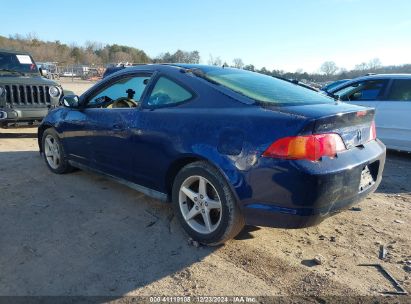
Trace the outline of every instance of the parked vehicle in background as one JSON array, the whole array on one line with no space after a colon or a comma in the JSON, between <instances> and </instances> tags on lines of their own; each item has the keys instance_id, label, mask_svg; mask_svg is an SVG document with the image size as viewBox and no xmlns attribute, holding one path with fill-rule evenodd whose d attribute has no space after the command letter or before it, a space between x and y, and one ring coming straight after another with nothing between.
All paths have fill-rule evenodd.
<instances>
[{"instance_id":1,"label":"parked vehicle in background","mask_svg":"<svg viewBox=\"0 0 411 304\"><path fill-rule=\"evenodd\" d=\"M103 77L102 76L104 69L100 68L89 68L86 73L84 73L81 77L81 79L86 80L99 80Z\"/></svg>"},{"instance_id":2,"label":"parked vehicle in background","mask_svg":"<svg viewBox=\"0 0 411 304\"><path fill-rule=\"evenodd\" d=\"M49 79L58 79L60 78L60 74L58 69L57 62L36 62L37 65L39 69L40 69L43 71L43 75Z\"/></svg>"},{"instance_id":3,"label":"parked vehicle in background","mask_svg":"<svg viewBox=\"0 0 411 304\"><path fill-rule=\"evenodd\" d=\"M38 128L38 143L46 164L51 171L59 174L69 172L72 167L84 168L108 175L150 196L172 202L177 217L188 234L200 243L219 244L237 235L245 224L289 228L297 228L315 225L336 212L355 204L377 188L380 182L385 161L385 146L376 139L374 124L374 110L343 103L336 103L333 99L287 81L248 71L222 67L178 64L168 65L153 64L127 68L105 78L80 96L64 96L63 106L50 112Z\"/></svg>"},{"instance_id":4,"label":"parked vehicle in background","mask_svg":"<svg viewBox=\"0 0 411 304\"><path fill-rule=\"evenodd\" d=\"M121 70L125 68L124 66L114 66L112 67L107 67L103 75L103 78L105 78L110 75Z\"/></svg>"},{"instance_id":5,"label":"parked vehicle in background","mask_svg":"<svg viewBox=\"0 0 411 304\"><path fill-rule=\"evenodd\" d=\"M64 72L59 76L64 77L77 77L78 75L76 73L72 72Z\"/></svg>"},{"instance_id":6,"label":"parked vehicle in background","mask_svg":"<svg viewBox=\"0 0 411 304\"><path fill-rule=\"evenodd\" d=\"M376 74L354 79L330 90L329 93L332 94L345 102L364 106L376 108L376 126L379 137L389 149L392 149L411 152L411 74Z\"/></svg>"},{"instance_id":7,"label":"parked vehicle in background","mask_svg":"<svg viewBox=\"0 0 411 304\"><path fill-rule=\"evenodd\" d=\"M117 63L119 64L111 65L107 66L107 67L104 73L102 78L104 78L110 75L123 69L133 67L138 65L140 64L124 63Z\"/></svg>"},{"instance_id":8,"label":"parked vehicle in background","mask_svg":"<svg viewBox=\"0 0 411 304\"><path fill-rule=\"evenodd\" d=\"M327 84L321 88L319 89L322 91L328 92L334 88L336 88L338 86L351 80L352 79L341 79L343 80L338 80Z\"/></svg>"},{"instance_id":9,"label":"parked vehicle in background","mask_svg":"<svg viewBox=\"0 0 411 304\"><path fill-rule=\"evenodd\" d=\"M38 68L32 57L29 53L18 51L0 50L0 127L5 127L10 123L40 121L46 116L50 108L58 106L59 100L63 93L62 87L54 81L44 78L45 72Z\"/></svg>"}]
</instances>

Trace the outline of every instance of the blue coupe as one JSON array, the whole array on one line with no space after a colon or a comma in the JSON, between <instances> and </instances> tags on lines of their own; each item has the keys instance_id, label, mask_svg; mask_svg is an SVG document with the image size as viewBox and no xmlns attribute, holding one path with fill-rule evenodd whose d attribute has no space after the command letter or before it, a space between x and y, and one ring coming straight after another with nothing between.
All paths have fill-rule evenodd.
<instances>
[{"instance_id":1,"label":"blue coupe","mask_svg":"<svg viewBox=\"0 0 411 304\"><path fill-rule=\"evenodd\" d=\"M62 174L77 168L91 170L113 178L157 199L172 202L176 215L189 236L202 243L216 245L236 236L246 224L287 228L299 228L314 225L337 211L347 208L375 190L380 183L385 161L385 146L376 138L373 109L342 103L287 81L243 70L222 67L180 64L142 65L122 70L106 77L80 96L64 96L63 107L52 110L38 128L39 147L51 172Z\"/></svg>"}]
</instances>

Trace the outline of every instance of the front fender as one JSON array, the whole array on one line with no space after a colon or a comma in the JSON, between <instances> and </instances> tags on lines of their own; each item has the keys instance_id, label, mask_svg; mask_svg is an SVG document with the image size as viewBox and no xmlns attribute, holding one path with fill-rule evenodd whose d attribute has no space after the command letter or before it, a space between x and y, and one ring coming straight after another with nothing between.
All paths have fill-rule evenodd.
<instances>
[{"instance_id":1,"label":"front fender","mask_svg":"<svg viewBox=\"0 0 411 304\"><path fill-rule=\"evenodd\" d=\"M42 146L41 142L43 134L44 131L49 128L53 127L61 138L61 131L59 127L59 124L62 120L62 116L66 114L64 113L68 110L64 108L57 108L50 110L50 111L40 124L38 128L37 136L39 149L40 153L42 153Z\"/></svg>"}]
</instances>

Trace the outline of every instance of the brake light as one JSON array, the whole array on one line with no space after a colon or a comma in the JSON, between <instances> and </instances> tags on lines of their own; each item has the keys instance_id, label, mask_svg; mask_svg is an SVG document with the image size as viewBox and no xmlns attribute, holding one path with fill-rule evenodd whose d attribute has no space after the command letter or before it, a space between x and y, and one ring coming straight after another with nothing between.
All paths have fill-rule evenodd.
<instances>
[{"instance_id":1,"label":"brake light","mask_svg":"<svg viewBox=\"0 0 411 304\"><path fill-rule=\"evenodd\" d=\"M372 121L370 129L370 140L375 140L377 136L376 135L376 130L375 121Z\"/></svg>"},{"instance_id":2,"label":"brake light","mask_svg":"<svg viewBox=\"0 0 411 304\"><path fill-rule=\"evenodd\" d=\"M317 161L324 156L335 157L337 153L346 149L346 148L340 136L334 133L328 134L321 134L302 136L288 137L282 138L276 141L271 145L268 148L263 154L264 157L280 158L287 159L305 159L313 161Z\"/></svg>"}]
</instances>

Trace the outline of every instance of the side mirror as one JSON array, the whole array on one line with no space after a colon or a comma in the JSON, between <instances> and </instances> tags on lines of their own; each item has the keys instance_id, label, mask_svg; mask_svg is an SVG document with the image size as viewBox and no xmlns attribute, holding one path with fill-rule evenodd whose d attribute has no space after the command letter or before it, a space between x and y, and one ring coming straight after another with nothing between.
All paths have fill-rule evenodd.
<instances>
[{"instance_id":1,"label":"side mirror","mask_svg":"<svg viewBox=\"0 0 411 304\"><path fill-rule=\"evenodd\" d=\"M47 71L42 69L43 68L39 68L39 71L41 75L42 76L46 77L47 75Z\"/></svg>"},{"instance_id":2,"label":"side mirror","mask_svg":"<svg viewBox=\"0 0 411 304\"><path fill-rule=\"evenodd\" d=\"M76 95L67 95L65 96L64 96L62 101L63 105L64 106L68 108L79 108L79 97Z\"/></svg>"}]
</instances>

